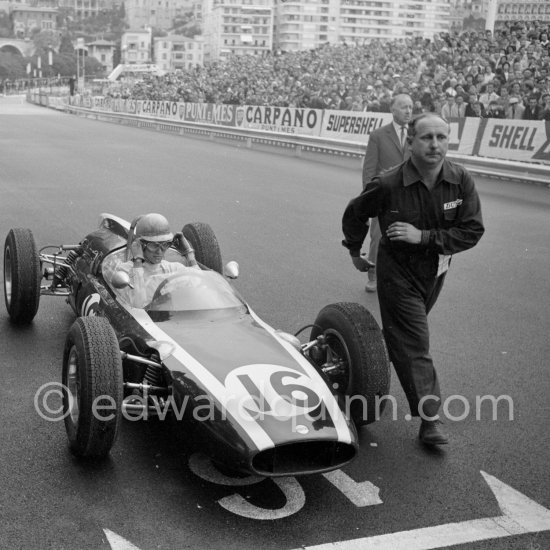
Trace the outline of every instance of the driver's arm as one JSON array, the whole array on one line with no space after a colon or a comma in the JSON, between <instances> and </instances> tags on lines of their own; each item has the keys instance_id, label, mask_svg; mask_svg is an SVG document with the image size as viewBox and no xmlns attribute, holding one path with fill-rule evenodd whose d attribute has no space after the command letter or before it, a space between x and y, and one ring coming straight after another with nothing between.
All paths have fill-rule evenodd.
<instances>
[{"instance_id":1,"label":"driver's arm","mask_svg":"<svg viewBox=\"0 0 550 550\"><path fill-rule=\"evenodd\" d=\"M182 232L175 233L174 243L181 254L185 257L187 261L188 267L192 267L200 269L195 257L194 250L188 240L184 236Z\"/></svg>"}]
</instances>

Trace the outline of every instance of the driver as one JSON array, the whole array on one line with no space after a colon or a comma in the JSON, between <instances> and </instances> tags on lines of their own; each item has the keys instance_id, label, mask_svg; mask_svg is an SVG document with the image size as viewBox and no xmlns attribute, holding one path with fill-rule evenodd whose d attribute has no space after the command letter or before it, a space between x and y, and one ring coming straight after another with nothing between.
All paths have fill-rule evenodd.
<instances>
[{"instance_id":1,"label":"driver","mask_svg":"<svg viewBox=\"0 0 550 550\"><path fill-rule=\"evenodd\" d=\"M194 252L190 245L181 232L173 234L165 217L156 213L149 213L138 218L133 222L129 237L130 243L130 260L119 265L119 269L128 273L131 286L123 290L122 295L133 307L142 308L151 302L155 292L167 275L192 269L200 269L195 259ZM178 262L170 262L164 259L165 253L173 244L187 260L188 266Z\"/></svg>"}]
</instances>

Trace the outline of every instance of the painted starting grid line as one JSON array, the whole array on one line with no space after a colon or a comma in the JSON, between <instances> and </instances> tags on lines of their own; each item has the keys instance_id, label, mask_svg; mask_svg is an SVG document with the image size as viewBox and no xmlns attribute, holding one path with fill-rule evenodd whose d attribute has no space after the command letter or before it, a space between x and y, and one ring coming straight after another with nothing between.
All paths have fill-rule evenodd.
<instances>
[{"instance_id":1,"label":"painted starting grid line","mask_svg":"<svg viewBox=\"0 0 550 550\"><path fill-rule=\"evenodd\" d=\"M299 550L428 550L485 540L502 538L550 530L550 510L544 507L491 475L480 471L494 495L503 515L493 517L446 524L430 527L344 541L330 543L307 547L302 546ZM103 529L112 550L141 550L119 535L107 529Z\"/></svg>"},{"instance_id":2,"label":"painted starting grid line","mask_svg":"<svg viewBox=\"0 0 550 550\"><path fill-rule=\"evenodd\" d=\"M503 514L495 517L446 524L430 527L352 540L305 547L303 550L427 550L486 540L550 530L550 511L511 487L482 471L480 471L492 491Z\"/></svg>"}]
</instances>

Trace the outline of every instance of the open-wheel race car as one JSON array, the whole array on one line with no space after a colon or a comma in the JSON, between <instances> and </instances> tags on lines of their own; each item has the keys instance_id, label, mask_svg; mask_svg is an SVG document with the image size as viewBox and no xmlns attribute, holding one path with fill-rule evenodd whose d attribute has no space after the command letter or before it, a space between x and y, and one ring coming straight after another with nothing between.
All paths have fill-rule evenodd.
<instances>
[{"instance_id":1,"label":"open-wheel race car","mask_svg":"<svg viewBox=\"0 0 550 550\"><path fill-rule=\"evenodd\" d=\"M189 223L181 231L193 250L199 269L184 269L161 279L150 302L143 307L134 307L127 298L132 286L126 273L119 268L130 256L132 224L116 216L102 213L98 229L88 234L79 244L46 246L38 250L31 229L10 229L4 245L4 286L6 307L13 324L30 324L37 313L41 295L64 296L78 317L66 335L62 372L64 421L71 451L78 457L105 457L113 446L124 415L176 415L177 419L193 420L205 436L209 457L234 471L265 476L296 475L330 471L350 462L358 452L357 426L376 420L389 389L389 362L381 331L371 314L359 304L345 302L328 305L320 311L315 321L294 334L276 330L259 318L228 280L238 276L238 265L234 261L223 266L217 238L208 223ZM189 259L175 246L166 251L166 260L187 265ZM311 328L307 343L297 336Z\"/></svg>"}]
</instances>

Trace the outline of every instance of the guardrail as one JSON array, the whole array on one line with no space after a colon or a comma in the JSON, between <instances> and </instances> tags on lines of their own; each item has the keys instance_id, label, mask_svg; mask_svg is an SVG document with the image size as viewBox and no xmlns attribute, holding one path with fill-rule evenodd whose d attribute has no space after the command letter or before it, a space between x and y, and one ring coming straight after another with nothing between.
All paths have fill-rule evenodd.
<instances>
[{"instance_id":1,"label":"guardrail","mask_svg":"<svg viewBox=\"0 0 550 550\"><path fill-rule=\"evenodd\" d=\"M248 148L274 147L298 157L319 154L330 155L334 158L356 162L360 167L367 146L362 143L329 139L313 136L281 134L262 130L225 127L218 125L185 121L177 122L151 117L137 116L125 113L116 113L93 110L76 106L66 105L65 110L79 116L142 128L148 128L163 132L181 135L187 134L192 136L241 144ZM472 173L495 178L533 183L550 187L550 166L538 164L448 153L448 158L460 162Z\"/></svg>"}]
</instances>

